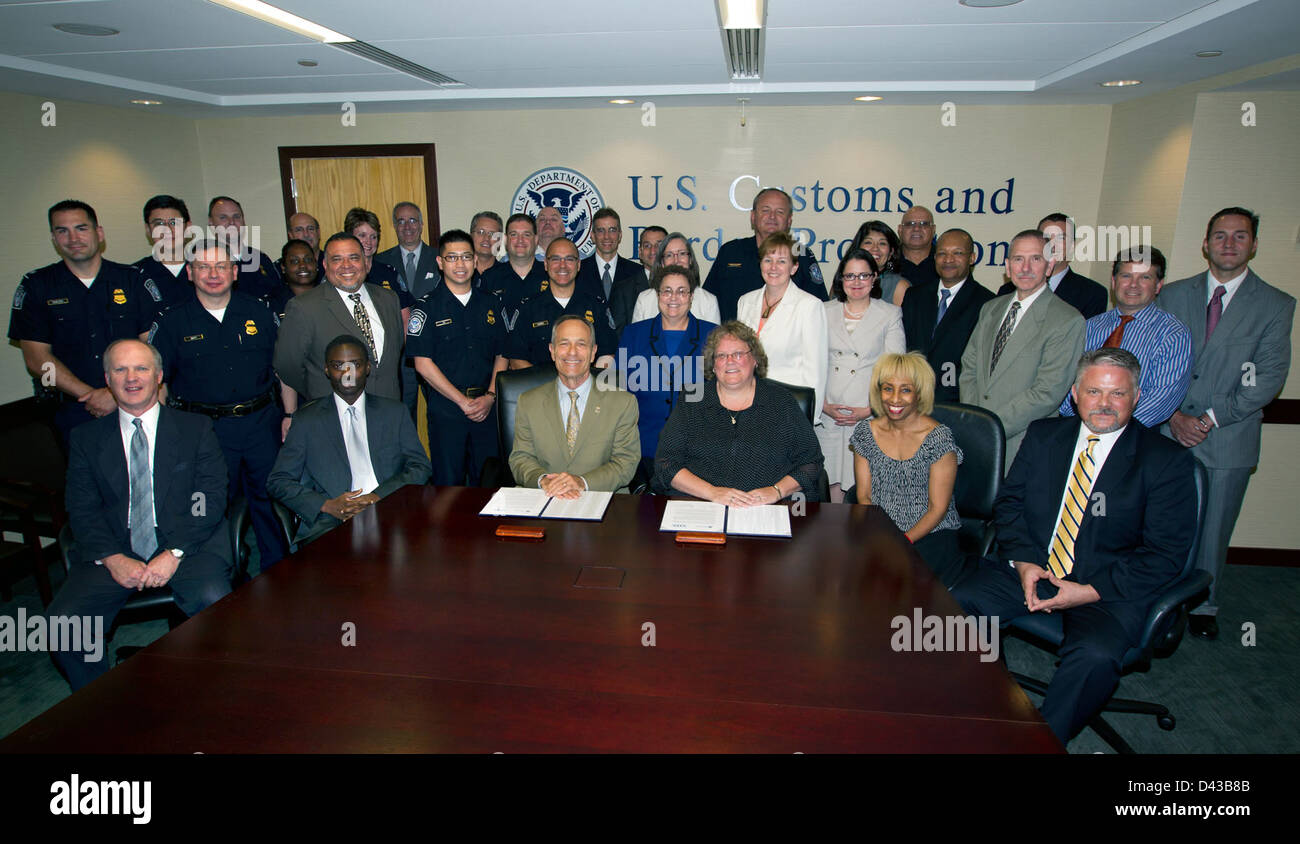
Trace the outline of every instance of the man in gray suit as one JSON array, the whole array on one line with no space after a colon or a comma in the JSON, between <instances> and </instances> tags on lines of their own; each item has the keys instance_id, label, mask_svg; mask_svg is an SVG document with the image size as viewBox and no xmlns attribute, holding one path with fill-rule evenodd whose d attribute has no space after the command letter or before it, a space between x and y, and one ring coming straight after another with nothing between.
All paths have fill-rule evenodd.
<instances>
[{"instance_id":1,"label":"man in gray suit","mask_svg":"<svg viewBox=\"0 0 1300 844\"><path fill-rule=\"evenodd\" d=\"M421 298L437 286L441 278L436 262L437 255L436 250L422 240L424 224L421 209L412 202L402 202L394 206L392 214L398 245L376 254L375 259L392 267L403 277L412 296L417 299Z\"/></svg>"},{"instance_id":2,"label":"man in gray suit","mask_svg":"<svg viewBox=\"0 0 1300 844\"><path fill-rule=\"evenodd\" d=\"M1203 248L1209 271L1166 285L1156 303L1191 329L1193 360L1190 385L1182 404L1161 431L1186 447L1207 467L1209 481L1206 516L1196 566L1214 576L1208 601L1194 610L1189 623L1194 634L1212 639L1217 636L1218 599L1228 544L1241 508L1249 478L1260 454L1262 408L1278 395L1287 378L1290 363L1291 329L1297 300L1261 280L1247 265L1256 252L1259 217L1247 209L1232 206L1216 213L1209 222Z\"/></svg>"},{"instance_id":3,"label":"man in gray suit","mask_svg":"<svg viewBox=\"0 0 1300 844\"><path fill-rule=\"evenodd\" d=\"M1038 230L1025 230L1012 239L1006 265L1016 291L996 297L985 303L962 357L959 384L961 401L988 409L1000 416L1006 435L1006 468L1010 466L1031 421L1053 416L1073 381L1075 364L1084 349L1085 321L1078 311L1054 295L1046 283L1054 268L1047 251L1048 241Z\"/></svg>"},{"instance_id":4,"label":"man in gray suit","mask_svg":"<svg viewBox=\"0 0 1300 844\"><path fill-rule=\"evenodd\" d=\"M397 294L376 285L365 285L364 259L360 242L349 233L337 233L329 238L325 247L325 276L328 281L289 301L279 331L272 364L282 382L297 392L300 404L329 395L331 388L325 372L324 348L331 338L343 333L361 337L370 348L370 392L375 395L400 400L402 396L399 378L405 334Z\"/></svg>"},{"instance_id":5,"label":"man in gray suit","mask_svg":"<svg viewBox=\"0 0 1300 844\"><path fill-rule=\"evenodd\" d=\"M296 512L303 519L296 542L310 541L407 484L424 484L431 475L431 465L405 408L400 402L368 394L365 390L370 369L365 341L347 334L330 340L325 353L325 373L332 387L332 395L315 401L299 410L267 481L268 492Z\"/></svg>"}]
</instances>

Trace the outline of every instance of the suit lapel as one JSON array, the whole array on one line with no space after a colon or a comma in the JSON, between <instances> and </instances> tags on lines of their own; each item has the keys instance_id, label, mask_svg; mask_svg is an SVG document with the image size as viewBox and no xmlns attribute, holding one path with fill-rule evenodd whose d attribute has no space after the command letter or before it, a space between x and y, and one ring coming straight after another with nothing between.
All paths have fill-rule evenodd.
<instances>
[{"instance_id":1,"label":"suit lapel","mask_svg":"<svg viewBox=\"0 0 1300 844\"><path fill-rule=\"evenodd\" d=\"M1247 275L1233 296L1231 303L1223 312L1220 320L1206 347L1221 345L1237 333L1238 328L1252 315L1246 312L1253 310L1249 304L1257 299L1257 286L1261 281L1249 270ZM1201 309L1203 323L1208 306ZM1204 325L1200 335L1204 338Z\"/></svg>"},{"instance_id":2,"label":"suit lapel","mask_svg":"<svg viewBox=\"0 0 1300 844\"><path fill-rule=\"evenodd\" d=\"M126 454L122 440L118 413L113 413L112 417L114 424L104 427L105 434L100 446L99 462L102 474L110 489L123 491L119 498L120 523L125 526L128 518L129 496L129 478Z\"/></svg>"},{"instance_id":3,"label":"suit lapel","mask_svg":"<svg viewBox=\"0 0 1300 844\"><path fill-rule=\"evenodd\" d=\"M539 442L549 441L553 437L557 437L563 454L567 457L567 447L566 424L568 409L566 396L566 406L562 409L560 405L557 382L553 380L548 382L542 396L543 408L542 416L545 424L553 429L549 437L539 433L534 439Z\"/></svg>"},{"instance_id":4,"label":"suit lapel","mask_svg":"<svg viewBox=\"0 0 1300 844\"><path fill-rule=\"evenodd\" d=\"M1049 446L1049 459L1047 465L1051 467L1052 475L1047 488L1054 497L1050 502L1053 521L1050 530L1054 532L1060 517L1060 497L1064 491L1077 454L1074 448L1080 429L1081 421L1076 417L1073 424L1063 424L1059 426ZM1051 534L1047 537L1050 545Z\"/></svg>"},{"instance_id":5,"label":"suit lapel","mask_svg":"<svg viewBox=\"0 0 1300 844\"><path fill-rule=\"evenodd\" d=\"M1115 443L1092 487L1089 505L1085 509L1076 546L1084 537L1084 531L1089 529L1093 515L1091 501L1099 492L1102 496L1099 500L1102 510L1095 515L1104 515L1105 506L1119 506L1119 500L1107 501L1112 492L1126 488L1126 479L1133 469L1137 456L1137 447L1139 435L1139 423L1135 420L1131 420L1120 437Z\"/></svg>"},{"instance_id":6,"label":"suit lapel","mask_svg":"<svg viewBox=\"0 0 1300 844\"><path fill-rule=\"evenodd\" d=\"M998 362L1003 366L1003 370L995 370L994 377L1000 372L1005 372L1007 367L1030 345L1040 332L1046 317L1047 305L1047 297L1054 295L1050 290L1044 290L1030 308L1018 316L1018 322L1007 341ZM993 336L996 340L996 329Z\"/></svg>"},{"instance_id":7,"label":"suit lapel","mask_svg":"<svg viewBox=\"0 0 1300 844\"><path fill-rule=\"evenodd\" d=\"M321 287L326 309L336 320L346 333L356 336L361 339L360 329L352 315L352 311L344 303L338 290L326 281Z\"/></svg>"},{"instance_id":8,"label":"suit lapel","mask_svg":"<svg viewBox=\"0 0 1300 844\"><path fill-rule=\"evenodd\" d=\"M374 397L367 393L365 397L365 404L367 427L367 444L371 462L377 481L382 484L385 478L381 477L380 456L389 443L384 436L388 433L382 429L382 411Z\"/></svg>"},{"instance_id":9,"label":"suit lapel","mask_svg":"<svg viewBox=\"0 0 1300 844\"><path fill-rule=\"evenodd\" d=\"M167 408L162 406L155 435L153 466L153 491L156 514L164 509L158 504L169 500L170 485L172 473L171 468L175 466L178 458L176 446L179 438L175 434L176 416Z\"/></svg>"},{"instance_id":10,"label":"suit lapel","mask_svg":"<svg viewBox=\"0 0 1300 844\"><path fill-rule=\"evenodd\" d=\"M574 452L575 456L597 435L596 429L601 421L601 411L603 404L604 392L593 380L592 387L587 400L585 411L582 416Z\"/></svg>"}]
</instances>

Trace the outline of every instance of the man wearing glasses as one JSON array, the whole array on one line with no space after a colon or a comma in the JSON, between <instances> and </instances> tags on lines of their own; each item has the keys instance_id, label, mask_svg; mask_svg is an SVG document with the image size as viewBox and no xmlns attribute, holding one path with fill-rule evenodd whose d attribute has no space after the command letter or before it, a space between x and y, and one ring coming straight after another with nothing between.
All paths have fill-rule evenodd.
<instances>
[{"instance_id":1,"label":"man wearing glasses","mask_svg":"<svg viewBox=\"0 0 1300 844\"><path fill-rule=\"evenodd\" d=\"M606 207L598 210L593 217L595 252L581 262L578 283L582 290L598 294L608 304L612 304L615 288L644 280L644 271L640 264L629 259L620 258L618 251L623 234L620 217L614 209ZM614 328L621 328L627 321L620 323L615 317ZM629 308L627 318L631 315Z\"/></svg>"},{"instance_id":2,"label":"man wearing glasses","mask_svg":"<svg viewBox=\"0 0 1300 844\"><path fill-rule=\"evenodd\" d=\"M578 249L567 238L556 238L547 248L545 264L548 278L543 284L543 290L522 302L512 329L509 355L511 368L524 368L535 365L544 365L552 360L550 349L552 325L563 315L570 314L583 317L595 332L597 367L611 364L617 343L605 302L585 291L578 290L576 283L579 267Z\"/></svg>"},{"instance_id":3,"label":"man wearing glasses","mask_svg":"<svg viewBox=\"0 0 1300 844\"><path fill-rule=\"evenodd\" d=\"M476 246L471 234L453 229L440 237L438 262L444 282L416 303L408 320L406 353L421 378L426 401L433 484L478 486L480 469L487 456L498 456L495 411L495 375L506 368L507 335L497 296L475 286Z\"/></svg>"},{"instance_id":4,"label":"man wearing glasses","mask_svg":"<svg viewBox=\"0 0 1300 844\"><path fill-rule=\"evenodd\" d=\"M471 219L470 232L473 239L475 259L474 280L477 287L480 276L498 264L498 253L504 256L503 231L503 223L500 215L492 211L480 211Z\"/></svg>"},{"instance_id":5,"label":"man wearing glasses","mask_svg":"<svg viewBox=\"0 0 1300 844\"><path fill-rule=\"evenodd\" d=\"M376 259L392 267L403 277L412 296L418 300L432 290L440 281L434 250L422 240L423 230L423 219L421 209L412 202L401 202L394 206L392 214L398 245L377 254Z\"/></svg>"},{"instance_id":6,"label":"man wearing glasses","mask_svg":"<svg viewBox=\"0 0 1300 844\"><path fill-rule=\"evenodd\" d=\"M276 459L282 437L282 415L274 400L279 386L272 364L279 322L268 304L233 290L238 270L225 243L210 242L199 245L187 267L196 295L159 316L149 339L162 357L163 377L169 388L169 406L210 417L228 469L229 501L241 495L249 502L251 524L258 543L261 571L283 558L286 548L266 490L267 479Z\"/></svg>"},{"instance_id":7,"label":"man wearing glasses","mask_svg":"<svg viewBox=\"0 0 1300 844\"><path fill-rule=\"evenodd\" d=\"M915 204L904 213L898 232L902 247L897 270L900 275L914 286L931 282L937 283L939 278L934 259L934 243L935 227L933 215L929 209Z\"/></svg>"}]
</instances>

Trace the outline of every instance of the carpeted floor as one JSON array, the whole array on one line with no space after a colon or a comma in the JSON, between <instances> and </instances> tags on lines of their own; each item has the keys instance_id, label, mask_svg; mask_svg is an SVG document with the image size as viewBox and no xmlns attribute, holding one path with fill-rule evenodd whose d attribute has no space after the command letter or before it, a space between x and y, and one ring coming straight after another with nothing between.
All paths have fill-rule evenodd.
<instances>
[{"instance_id":1,"label":"carpeted floor","mask_svg":"<svg viewBox=\"0 0 1300 844\"><path fill-rule=\"evenodd\" d=\"M1218 640L1210 642L1188 636L1169 659L1157 660L1150 672L1125 676L1117 695L1165 703L1178 719L1175 731L1160 731L1153 717L1121 714L1107 717L1112 726L1140 753L1191 753L1212 754L1300 752L1300 629L1293 608L1300 605L1300 568L1231 566ZM0 738L8 734L68 695L68 686L45 653L0 652ZM1003 646L1010 669L1035 677L1050 678L1054 658L1018 640L1006 639ZM159 620L121 626L105 654L112 665L119 645L146 645L167 632L167 622ZM30 615L42 611L32 578L27 578L14 585L14 601L0 603L0 614L15 618L20 606ZM1089 728L1068 745L1071 753L1113 752ZM1244 624L1254 625L1255 645L1243 645Z\"/></svg>"}]
</instances>

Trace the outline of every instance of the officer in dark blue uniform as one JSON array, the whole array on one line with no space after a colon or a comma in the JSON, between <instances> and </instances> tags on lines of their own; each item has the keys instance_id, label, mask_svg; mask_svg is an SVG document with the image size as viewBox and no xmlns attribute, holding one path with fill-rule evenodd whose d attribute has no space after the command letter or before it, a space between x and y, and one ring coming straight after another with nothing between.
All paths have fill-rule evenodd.
<instances>
[{"instance_id":1,"label":"officer in dark blue uniform","mask_svg":"<svg viewBox=\"0 0 1300 844\"><path fill-rule=\"evenodd\" d=\"M238 264L237 291L269 303L282 298L281 288L283 284L275 263L264 252L244 244L243 236L246 224L242 207L235 199L225 196L216 196L209 203L209 224L216 239L223 239L231 246Z\"/></svg>"},{"instance_id":2,"label":"officer in dark blue uniform","mask_svg":"<svg viewBox=\"0 0 1300 844\"><path fill-rule=\"evenodd\" d=\"M738 300L743 294L763 287L758 248L767 237L778 232L789 232L792 219L792 205L789 195L779 188L764 188L755 196L750 216L750 222L755 234L729 241L721 247L703 285L704 289L717 297L722 321L736 320ZM798 268L792 280L798 287L824 301L828 300L828 294L818 262L806 252L798 257Z\"/></svg>"},{"instance_id":3,"label":"officer in dark blue uniform","mask_svg":"<svg viewBox=\"0 0 1300 844\"><path fill-rule=\"evenodd\" d=\"M193 286L189 278L184 253L185 233L191 222L188 209L183 200L169 195L157 195L148 200L143 209L146 236L151 244L151 254L133 263L146 276L146 286L157 290L162 299L160 312L193 298Z\"/></svg>"},{"instance_id":4,"label":"officer in dark blue uniform","mask_svg":"<svg viewBox=\"0 0 1300 844\"><path fill-rule=\"evenodd\" d=\"M274 399L279 386L271 365L279 321L265 303L233 290L237 271L228 249L213 240L195 248L189 267L197 289L195 298L166 312L159 319L151 340L162 356L171 407L210 416L227 462L231 501L242 494L250 506L250 519L258 544L262 571L283 557L286 547L266 490L266 482L280 447L282 414Z\"/></svg>"},{"instance_id":5,"label":"officer in dark blue uniform","mask_svg":"<svg viewBox=\"0 0 1300 844\"><path fill-rule=\"evenodd\" d=\"M475 255L470 234L455 229L440 236L437 259L443 282L416 303L408 320L406 353L421 376L427 406L428 436L433 467L432 483L444 485L477 485L485 458L497 455L495 374L507 367L507 336L497 297L473 286Z\"/></svg>"},{"instance_id":6,"label":"officer in dark blue uniform","mask_svg":"<svg viewBox=\"0 0 1300 844\"><path fill-rule=\"evenodd\" d=\"M548 246L546 260L548 279L542 290L522 302L510 333L509 355L511 368L550 364L552 360L549 348L553 323L563 314L574 314L582 317L594 327L597 345L597 366L604 366L600 358L614 355L617 347L617 337L604 301L576 288L576 281L579 270L579 260L576 246L565 238L557 238Z\"/></svg>"},{"instance_id":7,"label":"officer in dark blue uniform","mask_svg":"<svg viewBox=\"0 0 1300 844\"><path fill-rule=\"evenodd\" d=\"M116 412L116 403L104 380L103 351L116 339L145 339L162 300L145 286L145 278L137 268L102 259L99 248L105 236L93 209L83 201L65 200L49 208L48 216L53 244L64 260L30 272L18 283L13 302L8 338L20 343L26 368L37 384L38 394L53 395L60 403L54 417L66 450L70 430L81 422Z\"/></svg>"},{"instance_id":8,"label":"officer in dark blue uniform","mask_svg":"<svg viewBox=\"0 0 1300 844\"><path fill-rule=\"evenodd\" d=\"M536 225L533 218L523 213L517 213L510 216L506 222L504 243L507 260L502 262L482 273L480 287L499 297L509 330L512 326L518 307L522 300L544 289L543 284L548 279L545 264L534 257L536 246Z\"/></svg>"}]
</instances>

